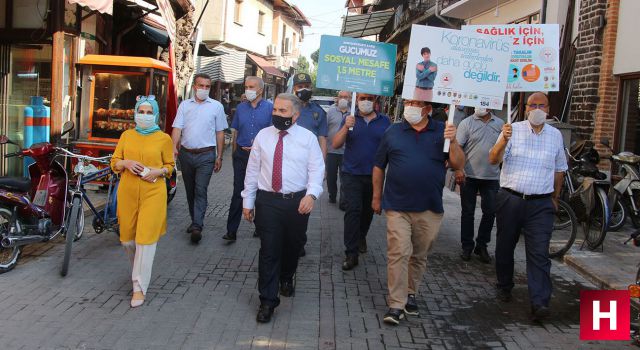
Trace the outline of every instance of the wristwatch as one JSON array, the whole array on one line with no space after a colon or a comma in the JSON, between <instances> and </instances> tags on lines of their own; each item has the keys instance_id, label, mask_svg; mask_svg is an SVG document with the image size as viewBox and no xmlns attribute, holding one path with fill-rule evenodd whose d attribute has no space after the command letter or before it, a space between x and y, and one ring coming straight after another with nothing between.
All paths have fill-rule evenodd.
<instances>
[{"instance_id":1,"label":"wristwatch","mask_svg":"<svg viewBox=\"0 0 640 350\"><path fill-rule=\"evenodd\" d=\"M311 194L308 195L315 201L316 199L317 201L317 197L315 195Z\"/></svg>"}]
</instances>

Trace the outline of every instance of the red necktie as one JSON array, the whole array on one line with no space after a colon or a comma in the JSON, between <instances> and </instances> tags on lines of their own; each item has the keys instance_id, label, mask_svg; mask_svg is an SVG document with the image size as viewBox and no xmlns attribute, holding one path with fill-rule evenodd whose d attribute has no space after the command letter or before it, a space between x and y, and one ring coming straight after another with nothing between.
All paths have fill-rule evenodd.
<instances>
[{"instance_id":1,"label":"red necktie","mask_svg":"<svg viewBox=\"0 0 640 350\"><path fill-rule=\"evenodd\" d=\"M286 131L279 131L279 139L276 146L275 151L273 162L272 179L272 187L275 192L280 192L282 188L282 171L283 149L283 137L289 133Z\"/></svg>"}]
</instances>

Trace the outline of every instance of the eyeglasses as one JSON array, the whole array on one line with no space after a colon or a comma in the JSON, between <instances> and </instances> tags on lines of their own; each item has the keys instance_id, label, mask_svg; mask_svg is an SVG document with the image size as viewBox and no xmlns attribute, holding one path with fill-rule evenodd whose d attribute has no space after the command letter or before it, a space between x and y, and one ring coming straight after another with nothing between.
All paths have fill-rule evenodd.
<instances>
[{"instance_id":1,"label":"eyeglasses","mask_svg":"<svg viewBox=\"0 0 640 350\"><path fill-rule=\"evenodd\" d=\"M149 95L147 96L143 95L139 95L136 97L136 101L140 102L141 101L152 101L156 100L155 95Z\"/></svg>"},{"instance_id":2,"label":"eyeglasses","mask_svg":"<svg viewBox=\"0 0 640 350\"><path fill-rule=\"evenodd\" d=\"M533 109L543 109L547 107L547 105L545 104L527 104L527 106Z\"/></svg>"}]
</instances>

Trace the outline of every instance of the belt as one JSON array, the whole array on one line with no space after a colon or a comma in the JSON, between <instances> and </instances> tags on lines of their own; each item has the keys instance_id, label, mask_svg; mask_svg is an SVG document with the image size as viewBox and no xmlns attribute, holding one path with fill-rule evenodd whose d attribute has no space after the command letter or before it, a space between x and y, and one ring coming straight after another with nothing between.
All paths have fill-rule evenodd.
<instances>
[{"instance_id":1,"label":"belt","mask_svg":"<svg viewBox=\"0 0 640 350\"><path fill-rule=\"evenodd\" d=\"M259 194L274 198L289 199L298 199L304 197L306 194L306 190L304 190L296 192L287 193L273 192L261 190L258 190L258 194Z\"/></svg>"},{"instance_id":2,"label":"belt","mask_svg":"<svg viewBox=\"0 0 640 350\"><path fill-rule=\"evenodd\" d=\"M215 150L216 148L215 146L211 146L202 148L194 149L190 149L183 146L182 145L181 150L185 150L183 151L194 154L198 154L206 152Z\"/></svg>"},{"instance_id":3,"label":"belt","mask_svg":"<svg viewBox=\"0 0 640 350\"><path fill-rule=\"evenodd\" d=\"M531 200L547 198L551 197L553 193L541 194L524 194L505 187L500 188L524 200Z\"/></svg>"},{"instance_id":4,"label":"belt","mask_svg":"<svg viewBox=\"0 0 640 350\"><path fill-rule=\"evenodd\" d=\"M431 90L434 88L432 87L420 87L416 86L416 88L423 90Z\"/></svg>"}]
</instances>

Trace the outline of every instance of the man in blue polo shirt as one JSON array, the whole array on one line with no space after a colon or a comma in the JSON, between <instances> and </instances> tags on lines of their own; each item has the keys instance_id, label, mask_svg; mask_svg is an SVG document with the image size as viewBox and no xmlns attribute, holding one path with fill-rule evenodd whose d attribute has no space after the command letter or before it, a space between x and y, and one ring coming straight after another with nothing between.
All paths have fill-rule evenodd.
<instances>
[{"instance_id":1,"label":"man in blue polo shirt","mask_svg":"<svg viewBox=\"0 0 640 350\"><path fill-rule=\"evenodd\" d=\"M358 254L366 252L366 238L373 216L371 205L372 195L372 171L374 163L375 154L386 129L392 124L387 116L377 113L374 109L375 95L360 93L356 99L358 110L355 116L347 116L342 123L342 127L333 138L332 145L335 149L345 146L342 165L341 182L341 189L345 199L344 231L345 259L342 265L342 270L350 270L358 265Z\"/></svg>"},{"instance_id":2,"label":"man in blue polo shirt","mask_svg":"<svg viewBox=\"0 0 640 350\"><path fill-rule=\"evenodd\" d=\"M419 314L415 296L426 268L427 254L438 233L444 212L442 198L447 164L454 169L463 169L465 161L464 154L456 139L456 127L452 124L446 124L428 117L431 107L428 102L413 100L404 100L404 122L392 125L384 135L375 157L375 166L373 170L373 210L379 215L384 208L387 220L388 292L389 311L384 315L384 323L397 325L405 314L414 315ZM444 139L449 139L451 143L448 154L443 152Z\"/></svg>"},{"instance_id":3,"label":"man in blue polo shirt","mask_svg":"<svg viewBox=\"0 0 640 350\"><path fill-rule=\"evenodd\" d=\"M253 141L257 134L260 130L271 125L273 105L272 103L263 99L264 83L261 78L254 76L250 76L245 79L245 94L247 101L240 103L237 107L231 126L233 131L232 146L232 154L234 174L234 187L227 222L227 232L222 238L231 242L235 242L238 228L241 220L242 212L242 198L241 193L244 188L244 182L247 164ZM254 236L260 233L255 231Z\"/></svg>"},{"instance_id":4,"label":"man in blue polo shirt","mask_svg":"<svg viewBox=\"0 0 640 350\"><path fill-rule=\"evenodd\" d=\"M310 101L312 95L313 83L310 75L305 73L296 73L293 78L293 92L302 102L302 107L298 118L296 124L312 132L317 137L324 158L326 160L327 150L328 125L326 112L317 103ZM304 246L306 243L306 233L304 239L304 243L299 255L305 257L306 253Z\"/></svg>"},{"instance_id":5,"label":"man in blue polo shirt","mask_svg":"<svg viewBox=\"0 0 640 350\"><path fill-rule=\"evenodd\" d=\"M318 139L323 155L326 159L327 149L328 125L326 112L317 103L310 101L312 94L313 83L309 74L303 73L296 73L293 78L293 93L303 102L303 106L300 112L300 115L296 123L314 133Z\"/></svg>"}]
</instances>

